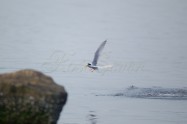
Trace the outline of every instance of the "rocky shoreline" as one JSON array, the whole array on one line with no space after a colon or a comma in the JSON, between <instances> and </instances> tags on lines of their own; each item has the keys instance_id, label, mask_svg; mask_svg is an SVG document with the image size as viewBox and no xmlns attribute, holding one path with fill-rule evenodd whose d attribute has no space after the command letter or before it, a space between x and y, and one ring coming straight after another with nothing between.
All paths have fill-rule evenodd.
<instances>
[{"instance_id":1,"label":"rocky shoreline","mask_svg":"<svg viewBox=\"0 0 187 124\"><path fill-rule=\"evenodd\" d=\"M15 72L4 74L0 74L0 124L56 124L63 107L66 103L67 99L67 93L64 88L63 86L60 86L55 83L51 77L47 76L42 73L38 71L32 70L23 70Z\"/></svg>"}]
</instances>

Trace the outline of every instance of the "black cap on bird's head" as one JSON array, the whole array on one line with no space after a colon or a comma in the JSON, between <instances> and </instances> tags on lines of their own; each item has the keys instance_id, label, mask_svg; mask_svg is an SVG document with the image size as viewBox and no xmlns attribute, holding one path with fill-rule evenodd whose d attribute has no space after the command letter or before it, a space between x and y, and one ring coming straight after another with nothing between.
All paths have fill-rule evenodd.
<instances>
[{"instance_id":1,"label":"black cap on bird's head","mask_svg":"<svg viewBox=\"0 0 187 124\"><path fill-rule=\"evenodd\" d=\"M92 65L89 63L84 67L90 67Z\"/></svg>"}]
</instances>

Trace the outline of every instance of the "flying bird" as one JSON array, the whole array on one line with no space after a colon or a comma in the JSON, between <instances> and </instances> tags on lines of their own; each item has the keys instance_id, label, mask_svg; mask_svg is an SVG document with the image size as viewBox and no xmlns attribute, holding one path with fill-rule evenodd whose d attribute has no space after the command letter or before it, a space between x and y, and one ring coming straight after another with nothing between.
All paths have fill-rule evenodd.
<instances>
[{"instance_id":1,"label":"flying bird","mask_svg":"<svg viewBox=\"0 0 187 124\"><path fill-rule=\"evenodd\" d=\"M98 66L97 64L101 53L107 41L108 40L106 40L102 42L98 48L95 53L94 58L92 62L93 63L88 63L87 66L88 67L94 70L99 70L97 69L103 68L112 67L110 65L106 66Z\"/></svg>"}]
</instances>

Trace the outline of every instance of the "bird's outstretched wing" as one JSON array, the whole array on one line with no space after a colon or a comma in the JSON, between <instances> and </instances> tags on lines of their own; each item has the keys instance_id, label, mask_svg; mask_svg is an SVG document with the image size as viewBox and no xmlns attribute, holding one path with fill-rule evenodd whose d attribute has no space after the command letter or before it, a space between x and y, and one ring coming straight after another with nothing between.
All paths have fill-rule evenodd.
<instances>
[{"instance_id":1,"label":"bird's outstretched wing","mask_svg":"<svg viewBox=\"0 0 187 124\"><path fill-rule=\"evenodd\" d=\"M103 49L107 41L106 39L105 41L103 41L95 53L94 58L92 62L92 65L96 66L101 52Z\"/></svg>"}]
</instances>

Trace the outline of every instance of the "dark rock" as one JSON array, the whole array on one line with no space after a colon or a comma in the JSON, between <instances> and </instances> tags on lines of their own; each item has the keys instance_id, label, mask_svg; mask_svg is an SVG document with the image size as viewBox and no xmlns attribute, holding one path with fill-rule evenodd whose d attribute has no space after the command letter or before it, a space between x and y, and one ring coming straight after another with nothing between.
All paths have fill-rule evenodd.
<instances>
[{"instance_id":1,"label":"dark rock","mask_svg":"<svg viewBox=\"0 0 187 124\"><path fill-rule=\"evenodd\" d=\"M0 124L56 124L63 107L65 105L67 98L67 94L64 88L64 87L58 85L54 82L52 78L45 75L40 72L32 70L22 70L13 73L1 74L0 75Z\"/></svg>"}]
</instances>

